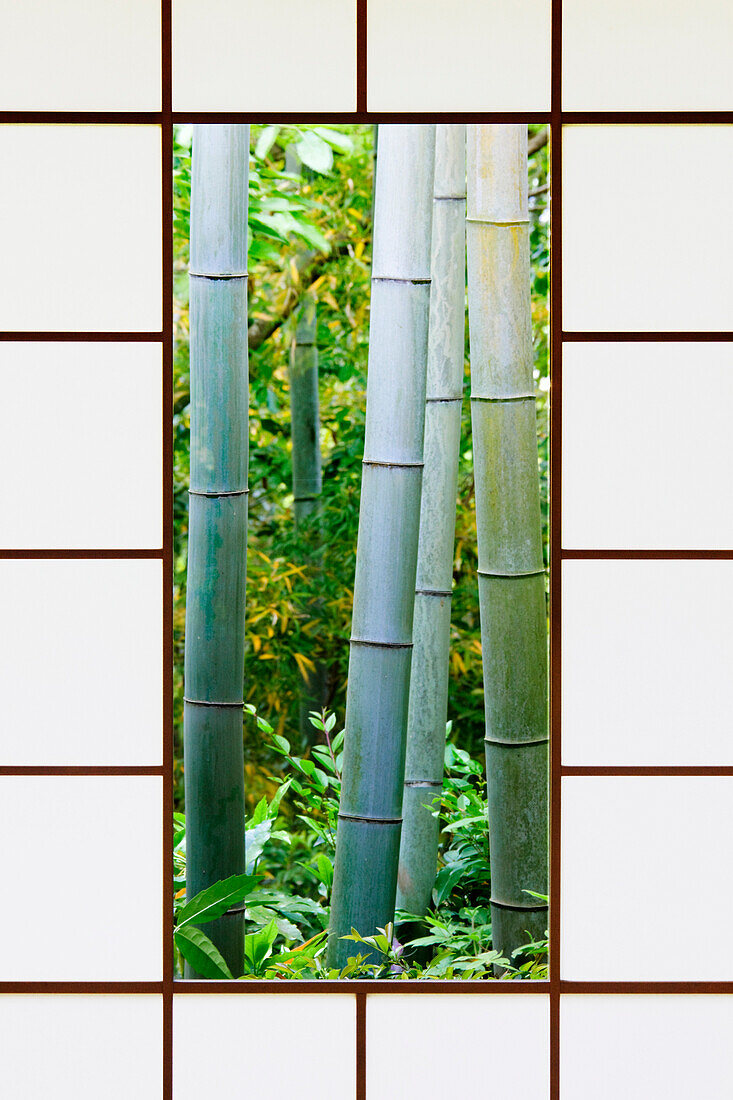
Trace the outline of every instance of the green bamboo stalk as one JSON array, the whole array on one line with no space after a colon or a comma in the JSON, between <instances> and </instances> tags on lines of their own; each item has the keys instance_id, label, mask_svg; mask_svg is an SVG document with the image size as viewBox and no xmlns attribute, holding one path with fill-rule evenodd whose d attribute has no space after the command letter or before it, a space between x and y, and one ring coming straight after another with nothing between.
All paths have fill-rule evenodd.
<instances>
[{"instance_id":1,"label":"green bamboo stalk","mask_svg":"<svg viewBox=\"0 0 733 1100\"><path fill-rule=\"evenodd\" d=\"M295 335L291 348L289 371L289 382L291 407L292 455L292 482L296 525L306 517L319 510L319 498L322 491L318 378L317 320L315 296L307 293L299 309Z\"/></svg>"},{"instance_id":2,"label":"green bamboo stalk","mask_svg":"<svg viewBox=\"0 0 733 1100\"><path fill-rule=\"evenodd\" d=\"M435 126L388 125L380 127L379 166L376 188L366 426L346 717L346 731L328 950L329 965L340 967L363 946L339 939L353 927L366 936L393 920L399 850L423 456L427 346L430 288L430 256Z\"/></svg>"},{"instance_id":3,"label":"green bamboo stalk","mask_svg":"<svg viewBox=\"0 0 733 1100\"><path fill-rule=\"evenodd\" d=\"M506 956L527 941L525 932L538 939L547 927L547 910L527 890L546 895L548 870L548 805L547 638L538 472L531 319L526 125L469 125L468 130L467 255L472 391L471 401L479 566L479 584L485 699L487 784L491 873L492 946Z\"/></svg>"},{"instance_id":4,"label":"green bamboo stalk","mask_svg":"<svg viewBox=\"0 0 733 1100\"><path fill-rule=\"evenodd\" d=\"M320 498L322 487L321 468L317 330L317 310L315 296L307 293L299 309L295 335L291 348L289 380L291 411L292 457L292 476L295 524L297 528L309 515L319 524ZM308 717L310 712L320 710L325 703L326 666L318 661L315 668L302 677L301 694L299 709L299 729L302 742L311 743L313 730ZM304 563L309 570L320 570L322 565L322 549L318 544ZM315 617L320 613L317 605L311 608Z\"/></svg>"},{"instance_id":5,"label":"green bamboo stalk","mask_svg":"<svg viewBox=\"0 0 733 1100\"><path fill-rule=\"evenodd\" d=\"M402 827L396 905L412 913L423 915L429 904L436 874L439 826L431 804L442 788L448 689L451 595L464 361L465 307L465 125L443 124L436 126L436 141L431 270L431 287L423 477L415 602Z\"/></svg>"},{"instance_id":6,"label":"green bamboo stalk","mask_svg":"<svg viewBox=\"0 0 733 1100\"><path fill-rule=\"evenodd\" d=\"M289 367L289 381L291 416L292 466L292 481L296 529L309 515L319 516L322 485L321 465L317 328L317 301L314 293L306 292L298 309L294 339L291 344ZM326 666L319 662L314 669L302 675L299 708L299 731L302 744L312 743L314 731L309 719L310 711L320 711L325 704ZM286 171L305 177L305 170L292 144L286 147ZM315 549L303 563L310 571L320 570L322 563L321 545L316 545ZM319 605L312 607L314 617L319 615Z\"/></svg>"},{"instance_id":7,"label":"green bamboo stalk","mask_svg":"<svg viewBox=\"0 0 733 1100\"><path fill-rule=\"evenodd\" d=\"M242 727L246 561L248 448L247 248L249 125L195 125L192 158L190 303L191 440L185 662L184 745L187 828L187 896L191 898L215 882L245 871L243 738ZM234 975L243 973L244 924L241 909L206 925L206 934L213 940Z\"/></svg>"}]
</instances>

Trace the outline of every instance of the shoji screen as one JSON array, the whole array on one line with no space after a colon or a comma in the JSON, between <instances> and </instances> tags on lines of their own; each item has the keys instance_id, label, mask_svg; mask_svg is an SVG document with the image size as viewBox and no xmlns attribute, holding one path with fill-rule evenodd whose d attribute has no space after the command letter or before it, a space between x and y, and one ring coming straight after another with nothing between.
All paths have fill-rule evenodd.
<instances>
[{"instance_id":1,"label":"shoji screen","mask_svg":"<svg viewBox=\"0 0 733 1100\"><path fill-rule=\"evenodd\" d=\"M733 1087L730 1041L733 981L726 945L733 884L726 842L733 827L733 720L730 702L733 530L728 454L733 390L733 231L728 209L733 156L733 12L726 0L495 0L312 0L126 0L0 0L0 689L0 810L4 887L0 918L0 1048L5 1096L181 1100L213 1094L382 1100L491 1090L512 1100L729 1096ZM174 983L172 959L172 328L172 129L174 122L276 120L380 122L433 120L542 122L550 127L552 168L551 600L551 979L545 983Z\"/></svg>"}]
</instances>

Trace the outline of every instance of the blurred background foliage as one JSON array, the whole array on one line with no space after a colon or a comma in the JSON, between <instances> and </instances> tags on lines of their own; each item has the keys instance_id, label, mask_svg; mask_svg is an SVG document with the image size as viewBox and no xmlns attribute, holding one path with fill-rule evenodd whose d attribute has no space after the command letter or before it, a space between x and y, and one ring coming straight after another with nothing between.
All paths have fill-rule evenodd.
<instances>
[{"instance_id":1,"label":"blurred background foliage","mask_svg":"<svg viewBox=\"0 0 733 1100\"><path fill-rule=\"evenodd\" d=\"M300 695L304 679L317 663L327 669L327 704L343 725L364 432L375 145L374 126L251 126L249 249L250 442L245 697L279 733L298 745ZM192 127L180 126L174 134L174 690L176 809L183 809L182 717L189 460L189 375L188 248ZM452 720L451 740L479 761L483 759L483 701L469 395L468 332L466 327L466 379L457 506L448 717ZM307 290L316 295L323 483L321 514L293 527L288 359L300 302ZM549 253L548 150L542 127L530 127L529 177L531 230L532 308L545 557L547 565L548 478ZM271 774L282 765L250 725L245 723L247 813L277 789Z\"/></svg>"}]
</instances>

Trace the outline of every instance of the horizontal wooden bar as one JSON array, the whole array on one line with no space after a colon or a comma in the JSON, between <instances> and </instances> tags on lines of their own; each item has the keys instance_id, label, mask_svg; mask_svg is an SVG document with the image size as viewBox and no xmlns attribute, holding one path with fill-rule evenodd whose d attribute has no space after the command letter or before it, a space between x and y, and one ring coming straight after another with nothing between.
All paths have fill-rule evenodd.
<instances>
[{"instance_id":1,"label":"horizontal wooden bar","mask_svg":"<svg viewBox=\"0 0 733 1100\"><path fill-rule=\"evenodd\" d=\"M0 777L7 776L165 776L165 770L164 765L28 765L0 765Z\"/></svg>"},{"instance_id":2,"label":"horizontal wooden bar","mask_svg":"<svg viewBox=\"0 0 733 1100\"><path fill-rule=\"evenodd\" d=\"M121 110L123 111L0 111L0 124L94 124L143 125L141 124L161 125L164 120L162 111L143 112Z\"/></svg>"},{"instance_id":3,"label":"horizontal wooden bar","mask_svg":"<svg viewBox=\"0 0 733 1100\"><path fill-rule=\"evenodd\" d=\"M163 559L164 553L163 548L75 548L71 549L53 548L0 548L0 560L49 559Z\"/></svg>"},{"instance_id":4,"label":"horizontal wooden bar","mask_svg":"<svg viewBox=\"0 0 733 1100\"><path fill-rule=\"evenodd\" d=\"M590 331L563 331L561 335L564 343L628 342L662 343L667 342L727 342L733 340L733 331L714 331L695 332L689 331L654 332Z\"/></svg>"},{"instance_id":5,"label":"horizontal wooden bar","mask_svg":"<svg viewBox=\"0 0 733 1100\"><path fill-rule=\"evenodd\" d=\"M561 111L561 124L566 125L585 124L589 125L622 124L719 124L724 125L733 123L733 112L728 110L659 111L637 110L625 110L621 111Z\"/></svg>"},{"instance_id":6,"label":"horizontal wooden bar","mask_svg":"<svg viewBox=\"0 0 733 1100\"><path fill-rule=\"evenodd\" d=\"M315 123L379 123L442 122L507 123L548 124L551 113L542 111L502 112L387 112L353 111L323 112L216 112L174 111L172 117L174 124L200 124L226 122L231 124L252 123L278 123L282 124Z\"/></svg>"},{"instance_id":7,"label":"horizontal wooden bar","mask_svg":"<svg viewBox=\"0 0 733 1100\"><path fill-rule=\"evenodd\" d=\"M464 993L477 995L492 994L549 994L550 983L546 980L502 981L494 979L480 980L396 980L354 980L350 979L330 980L307 979L283 980L242 980L202 981L178 979L174 982L174 994L247 994L266 993L289 994L405 994L447 994Z\"/></svg>"},{"instance_id":8,"label":"horizontal wooden bar","mask_svg":"<svg viewBox=\"0 0 733 1100\"><path fill-rule=\"evenodd\" d=\"M28 981L6 982L0 981L0 994L4 995L13 994L61 994L72 995L95 994L140 994L161 995L164 990L162 981L147 982L101 981Z\"/></svg>"},{"instance_id":9,"label":"horizontal wooden bar","mask_svg":"<svg viewBox=\"0 0 733 1100\"><path fill-rule=\"evenodd\" d=\"M164 332L110 332L84 331L80 332L72 331L42 331L36 332L24 331L0 331L0 341L5 342L111 342L116 343L139 342L164 342Z\"/></svg>"},{"instance_id":10,"label":"horizontal wooden bar","mask_svg":"<svg viewBox=\"0 0 733 1100\"><path fill-rule=\"evenodd\" d=\"M693 549L616 549L562 549L554 556L563 560L705 560L733 560L733 549L717 550Z\"/></svg>"},{"instance_id":11,"label":"horizontal wooden bar","mask_svg":"<svg viewBox=\"0 0 733 1100\"><path fill-rule=\"evenodd\" d=\"M610 765L606 766L598 765L560 765L560 775L564 777L575 776L719 776L733 776L733 766L723 765L687 765L683 766L669 765Z\"/></svg>"}]
</instances>

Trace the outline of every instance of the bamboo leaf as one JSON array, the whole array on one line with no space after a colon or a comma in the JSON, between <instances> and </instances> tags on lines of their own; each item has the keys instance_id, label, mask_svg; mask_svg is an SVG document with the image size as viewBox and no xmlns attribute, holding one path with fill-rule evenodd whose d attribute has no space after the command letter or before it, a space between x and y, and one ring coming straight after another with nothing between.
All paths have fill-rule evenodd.
<instances>
[{"instance_id":1,"label":"bamboo leaf","mask_svg":"<svg viewBox=\"0 0 733 1100\"><path fill-rule=\"evenodd\" d=\"M244 900L250 890L259 880L256 875L235 875L214 884L191 899L180 911L178 929L194 920L199 924L214 920L221 916L232 906Z\"/></svg>"},{"instance_id":2,"label":"bamboo leaf","mask_svg":"<svg viewBox=\"0 0 733 1100\"><path fill-rule=\"evenodd\" d=\"M184 927L177 927L174 934L176 945L181 954L199 975L205 978L214 979L232 979L233 976L221 954L208 937L200 929L188 924Z\"/></svg>"},{"instance_id":3,"label":"bamboo leaf","mask_svg":"<svg viewBox=\"0 0 733 1100\"><path fill-rule=\"evenodd\" d=\"M258 139L255 150L255 155L257 159L264 160L267 155L274 144L280 131L281 127L277 125L269 125L264 128Z\"/></svg>"},{"instance_id":4,"label":"bamboo leaf","mask_svg":"<svg viewBox=\"0 0 733 1100\"><path fill-rule=\"evenodd\" d=\"M314 126L313 131L319 135L322 139L332 146L344 152L350 152L353 148L353 142L349 136L329 128L320 126Z\"/></svg>"},{"instance_id":5,"label":"bamboo leaf","mask_svg":"<svg viewBox=\"0 0 733 1100\"><path fill-rule=\"evenodd\" d=\"M253 875L256 863L263 851L265 845L270 837L274 822L274 818L267 818L245 831L245 841L246 875ZM266 800L264 800L266 810L267 808Z\"/></svg>"},{"instance_id":6,"label":"bamboo leaf","mask_svg":"<svg viewBox=\"0 0 733 1100\"><path fill-rule=\"evenodd\" d=\"M333 164L333 153L329 144L312 131L306 131L296 145L296 152L302 163L308 167L322 174L329 172Z\"/></svg>"}]
</instances>

